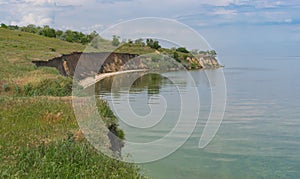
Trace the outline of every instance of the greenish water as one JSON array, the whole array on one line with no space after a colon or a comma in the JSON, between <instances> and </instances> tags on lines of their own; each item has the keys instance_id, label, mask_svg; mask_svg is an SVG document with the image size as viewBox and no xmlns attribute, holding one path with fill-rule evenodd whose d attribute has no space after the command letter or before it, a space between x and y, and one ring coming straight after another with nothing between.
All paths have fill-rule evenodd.
<instances>
[{"instance_id":1,"label":"greenish water","mask_svg":"<svg viewBox=\"0 0 300 179\"><path fill-rule=\"evenodd\" d=\"M199 119L194 131L185 144L169 156L154 162L142 164L143 172L154 178L300 178L300 100L300 69L300 58L283 58L265 59L264 63L261 63L262 67L252 67L248 65L240 67L224 68L227 86L227 104L224 119L216 135L210 144L203 149L198 149L198 143L209 114L211 102L210 87L204 71L189 71L194 78L196 86L189 81L185 72L168 72L168 78L155 74L146 75L136 80L131 86L128 99L132 110L139 116L144 116L150 113L152 118L156 117L162 119L155 125L149 128L142 129L131 127L120 120L120 126L125 130L126 140L142 143L159 139L165 135L176 125L180 109L180 99L179 90L184 91L196 87L199 93L201 105ZM97 90L101 98L106 99L119 118L126 118L128 106L122 106L122 101L127 99L128 89L122 86L122 82L130 78L133 74L126 74L108 78L98 83ZM165 105L166 109L162 116L150 110L163 109ZM170 78L183 79L173 83ZM193 127L193 124L186 124L186 128ZM189 108L194 109L193 104L187 104ZM176 140L181 140L181 136L176 136ZM126 144L123 152L126 152ZM163 102L160 97L165 98ZM114 87L110 88L112 83Z\"/></svg>"}]
</instances>

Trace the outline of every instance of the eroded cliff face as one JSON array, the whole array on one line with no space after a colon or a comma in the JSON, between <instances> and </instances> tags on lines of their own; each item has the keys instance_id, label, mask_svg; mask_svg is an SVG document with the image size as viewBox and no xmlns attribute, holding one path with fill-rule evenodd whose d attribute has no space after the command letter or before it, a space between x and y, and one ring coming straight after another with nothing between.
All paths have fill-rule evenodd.
<instances>
[{"instance_id":1,"label":"eroded cliff face","mask_svg":"<svg viewBox=\"0 0 300 179\"><path fill-rule=\"evenodd\" d=\"M187 61L188 61L192 64L196 64L196 67L200 67L204 69L209 69L222 67L218 62L216 58L211 56L200 56L196 57L187 57Z\"/></svg>"},{"instance_id":2,"label":"eroded cliff face","mask_svg":"<svg viewBox=\"0 0 300 179\"><path fill-rule=\"evenodd\" d=\"M94 75L100 73L105 73L109 72L120 71L123 65L127 63L131 59L139 56L134 54L120 53L105 53L107 52L99 53L91 53L73 52L73 53L60 56L61 57L56 57L47 61L31 61L38 67L45 66L57 68L62 75L67 76L71 76L78 75L76 76L79 80L85 77ZM76 69L76 75L74 73Z\"/></svg>"},{"instance_id":3,"label":"eroded cliff face","mask_svg":"<svg viewBox=\"0 0 300 179\"><path fill-rule=\"evenodd\" d=\"M59 56L61 57L56 57L47 61L32 61L37 67L44 66L53 67L57 68L62 75L67 76L73 76L75 75L77 79L82 79L86 77L96 75L94 74L113 72L125 70L144 69L158 69L162 68L165 70L174 70L178 69L178 65L174 64L174 59L164 57L164 60L158 60L148 56L139 56L135 54L123 53L111 53L107 52L99 53L89 53L75 52L70 54ZM183 63L183 67L189 69L203 69L216 68L221 67L216 58L209 56L201 56L197 57L188 57L185 59L186 63ZM76 69L76 75L74 73Z\"/></svg>"}]
</instances>

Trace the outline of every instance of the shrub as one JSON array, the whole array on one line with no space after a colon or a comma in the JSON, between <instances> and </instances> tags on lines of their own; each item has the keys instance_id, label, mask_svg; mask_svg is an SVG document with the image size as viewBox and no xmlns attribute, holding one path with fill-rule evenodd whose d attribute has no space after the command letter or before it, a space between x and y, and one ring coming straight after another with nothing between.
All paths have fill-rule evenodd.
<instances>
[{"instance_id":1,"label":"shrub","mask_svg":"<svg viewBox=\"0 0 300 179\"><path fill-rule=\"evenodd\" d=\"M176 49L176 51L184 53L189 53L189 51L184 47L180 47Z\"/></svg>"},{"instance_id":2,"label":"shrub","mask_svg":"<svg viewBox=\"0 0 300 179\"><path fill-rule=\"evenodd\" d=\"M56 49L54 48L50 48L50 51L55 52L56 52Z\"/></svg>"},{"instance_id":3,"label":"shrub","mask_svg":"<svg viewBox=\"0 0 300 179\"><path fill-rule=\"evenodd\" d=\"M114 46L118 46L120 43L119 38L120 40L120 37L115 35L113 35L112 44Z\"/></svg>"},{"instance_id":4,"label":"shrub","mask_svg":"<svg viewBox=\"0 0 300 179\"><path fill-rule=\"evenodd\" d=\"M146 39L146 42L147 46L151 47L149 48L158 49L162 47L160 46L158 41L155 40L155 41L152 39Z\"/></svg>"},{"instance_id":5,"label":"shrub","mask_svg":"<svg viewBox=\"0 0 300 179\"><path fill-rule=\"evenodd\" d=\"M6 24L2 23L1 24L1 28L3 28L7 29L8 27Z\"/></svg>"},{"instance_id":6,"label":"shrub","mask_svg":"<svg viewBox=\"0 0 300 179\"><path fill-rule=\"evenodd\" d=\"M17 85L15 87L15 92L16 94L20 94L21 92L21 87Z\"/></svg>"},{"instance_id":7,"label":"shrub","mask_svg":"<svg viewBox=\"0 0 300 179\"><path fill-rule=\"evenodd\" d=\"M30 95L31 97L32 93L31 95L32 90L32 86L31 83L29 83L24 86L24 91L25 95Z\"/></svg>"},{"instance_id":8,"label":"shrub","mask_svg":"<svg viewBox=\"0 0 300 179\"><path fill-rule=\"evenodd\" d=\"M2 86L3 90L6 92L10 90L10 88L8 84L6 83L5 82Z\"/></svg>"}]
</instances>

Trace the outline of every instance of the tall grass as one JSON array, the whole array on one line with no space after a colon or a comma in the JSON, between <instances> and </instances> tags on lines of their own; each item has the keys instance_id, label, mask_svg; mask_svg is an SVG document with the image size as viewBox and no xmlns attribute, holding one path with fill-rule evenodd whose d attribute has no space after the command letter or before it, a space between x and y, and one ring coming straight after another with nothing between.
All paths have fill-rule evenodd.
<instances>
[{"instance_id":1,"label":"tall grass","mask_svg":"<svg viewBox=\"0 0 300 179\"><path fill-rule=\"evenodd\" d=\"M135 165L118 161L99 153L85 141L79 142L74 140L73 136L69 136L69 138L47 144L43 143L36 147L24 147L15 153L13 161L11 165L2 166L0 173L0 177L7 177L46 178L122 178L143 178L138 172L140 170Z\"/></svg>"},{"instance_id":2,"label":"tall grass","mask_svg":"<svg viewBox=\"0 0 300 179\"><path fill-rule=\"evenodd\" d=\"M96 178L141 178L140 171L136 165L121 162L107 157L103 154L96 151L82 136L78 137L80 130L77 124L73 111L70 97L18 97L0 96L0 178ZM99 100L97 104L102 116L112 120L108 123L117 123L116 118L110 110L106 102Z\"/></svg>"}]
</instances>

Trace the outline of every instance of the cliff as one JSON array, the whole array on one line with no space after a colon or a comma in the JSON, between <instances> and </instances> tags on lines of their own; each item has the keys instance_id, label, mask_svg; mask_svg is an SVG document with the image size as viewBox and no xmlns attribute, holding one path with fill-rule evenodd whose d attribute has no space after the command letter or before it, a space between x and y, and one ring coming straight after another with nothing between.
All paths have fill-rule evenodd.
<instances>
[{"instance_id":1,"label":"cliff","mask_svg":"<svg viewBox=\"0 0 300 179\"><path fill-rule=\"evenodd\" d=\"M154 56L140 56L136 54L122 53L112 53L108 52L96 53L90 53L74 52L72 53L63 55L59 57L56 57L47 61L31 61L38 67L45 66L57 68L62 75L67 76L74 76L75 69L78 71L76 78L81 79L86 77L96 75L94 74L113 72L125 70L144 69L155 69L155 68L167 70L171 70L178 69L178 65L176 65L171 57L165 56L161 58L160 55ZM209 56L200 56L196 57L187 57L182 63L183 67L190 69L203 69L216 68L221 67L216 58Z\"/></svg>"},{"instance_id":2,"label":"cliff","mask_svg":"<svg viewBox=\"0 0 300 179\"><path fill-rule=\"evenodd\" d=\"M120 53L110 53L106 52L100 53L91 53L73 52L73 53L60 56L61 57L56 57L47 61L31 61L38 67L45 66L57 68L62 75L67 76L73 76L77 65L82 69L77 69L78 73L78 78L82 78L96 74L101 73L105 73L109 72L120 71L122 66L126 63L131 59L138 56L134 54ZM83 59L80 61L81 65L78 65L79 59Z\"/></svg>"}]
</instances>

